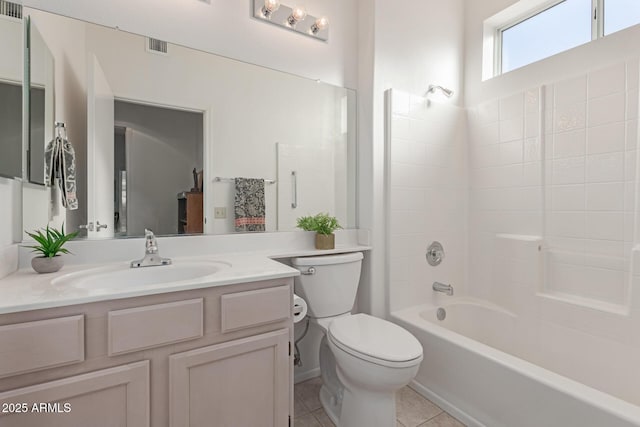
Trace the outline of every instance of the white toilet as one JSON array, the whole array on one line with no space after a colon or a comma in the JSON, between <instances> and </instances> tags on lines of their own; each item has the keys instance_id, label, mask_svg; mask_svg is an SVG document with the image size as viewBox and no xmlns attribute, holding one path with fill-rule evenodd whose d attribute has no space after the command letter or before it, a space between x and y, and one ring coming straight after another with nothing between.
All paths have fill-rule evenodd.
<instances>
[{"instance_id":1,"label":"white toilet","mask_svg":"<svg viewBox=\"0 0 640 427\"><path fill-rule=\"evenodd\" d=\"M396 426L395 392L413 379L423 358L422 347L416 338L403 328L385 320L364 314L351 315L358 287L363 256L361 252L335 255L294 258L291 263L302 273L295 280L295 293L306 300L311 324L321 328L324 334L320 348L320 366L323 382L319 398L327 414L338 427L392 427Z\"/></svg>"}]
</instances>

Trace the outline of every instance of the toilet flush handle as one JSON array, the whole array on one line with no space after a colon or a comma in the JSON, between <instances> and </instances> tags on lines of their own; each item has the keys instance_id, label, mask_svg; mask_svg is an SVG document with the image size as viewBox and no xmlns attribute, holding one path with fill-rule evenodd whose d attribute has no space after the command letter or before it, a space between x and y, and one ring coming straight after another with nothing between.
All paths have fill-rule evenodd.
<instances>
[{"instance_id":1,"label":"toilet flush handle","mask_svg":"<svg viewBox=\"0 0 640 427\"><path fill-rule=\"evenodd\" d=\"M310 267L305 271L304 271L299 272L303 275L313 275L317 272L316 271L315 267Z\"/></svg>"}]
</instances>

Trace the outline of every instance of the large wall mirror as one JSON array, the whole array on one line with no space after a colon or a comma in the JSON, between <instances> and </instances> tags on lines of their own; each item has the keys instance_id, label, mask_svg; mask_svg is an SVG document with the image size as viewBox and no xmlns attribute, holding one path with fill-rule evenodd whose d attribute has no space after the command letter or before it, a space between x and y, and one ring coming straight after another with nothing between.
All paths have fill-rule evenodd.
<instances>
[{"instance_id":1,"label":"large wall mirror","mask_svg":"<svg viewBox=\"0 0 640 427\"><path fill-rule=\"evenodd\" d=\"M80 98L86 99L86 116L69 114L64 118L67 128L86 129L87 138L70 141L79 153L86 154L86 170L78 170L78 188L87 188L77 196L88 238L142 236L146 227L160 235L287 231L294 230L298 216L327 212L338 217L344 228L356 227L356 96L354 91L157 40L36 10L24 8L30 17L32 33L36 30L51 53L55 78L55 106L59 108ZM48 211L56 202L46 205L41 198L31 197L33 205L24 210L46 213L24 223L43 226L55 216L59 222L65 218ZM70 83L82 96L59 90L58 85ZM46 125L61 118L44 115ZM52 130L43 130L45 140L53 137ZM58 198L54 191L47 191L47 197ZM43 116L33 105L32 113Z\"/></svg>"}]
</instances>

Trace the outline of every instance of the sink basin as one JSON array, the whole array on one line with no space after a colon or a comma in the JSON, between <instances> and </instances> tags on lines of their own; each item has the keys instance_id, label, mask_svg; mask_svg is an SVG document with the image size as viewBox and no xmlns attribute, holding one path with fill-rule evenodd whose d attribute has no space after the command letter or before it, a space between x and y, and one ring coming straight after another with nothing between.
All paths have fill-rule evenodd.
<instances>
[{"instance_id":1,"label":"sink basin","mask_svg":"<svg viewBox=\"0 0 640 427\"><path fill-rule=\"evenodd\" d=\"M56 286L71 286L75 288L88 289L120 289L133 288L178 282L195 281L216 273L231 266L227 263L218 261L203 261L199 262L176 262L170 265L136 268L130 268L122 264L73 273L62 276L53 280L52 284Z\"/></svg>"}]
</instances>

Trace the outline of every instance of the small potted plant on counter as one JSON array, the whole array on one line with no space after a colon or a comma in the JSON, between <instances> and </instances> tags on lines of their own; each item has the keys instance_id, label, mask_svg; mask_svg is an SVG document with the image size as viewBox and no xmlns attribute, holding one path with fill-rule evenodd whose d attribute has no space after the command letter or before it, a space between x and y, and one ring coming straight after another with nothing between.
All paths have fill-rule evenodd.
<instances>
[{"instance_id":1,"label":"small potted plant on counter","mask_svg":"<svg viewBox=\"0 0 640 427\"><path fill-rule=\"evenodd\" d=\"M67 249L63 247L66 242L76 237L78 233L74 232L69 234L65 234L63 225L60 230L48 226L44 229L34 231L33 233L25 232L39 244L27 247L33 249L33 251L42 255L32 258L31 264L33 269L38 273L51 273L59 271L64 264L61 254L67 254L71 253Z\"/></svg>"},{"instance_id":2,"label":"small potted plant on counter","mask_svg":"<svg viewBox=\"0 0 640 427\"><path fill-rule=\"evenodd\" d=\"M316 249L335 249L335 236L334 231L338 229L342 229L336 217L331 216L327 213L320 213L314 216L305 216L297 219L297 227L307 231L312 231L316 232L315 245Z\"/></svg>"}]
</instances>

